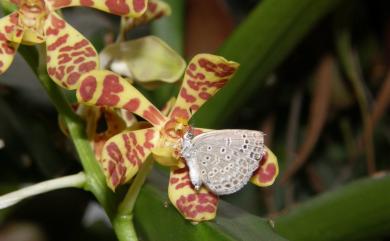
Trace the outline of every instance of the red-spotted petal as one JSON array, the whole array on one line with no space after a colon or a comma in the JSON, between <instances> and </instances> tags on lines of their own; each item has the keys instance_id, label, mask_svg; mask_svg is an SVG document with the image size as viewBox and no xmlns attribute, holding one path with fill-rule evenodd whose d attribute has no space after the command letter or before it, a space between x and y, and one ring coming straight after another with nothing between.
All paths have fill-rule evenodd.
<instances>
[{"instance_id":1,"label":"red-spotted petal","mask_svg":"<svg viewBox=\"0 0 390 241\"><path fill-rule=\"evenodd\" d=\"M203 187L198 191L194 189L190 181L188 169L186 167L181 169L172 169L170 173L169 185L168 190L169 199L180 213L187 219L194 221L200 221L211 220L215 218L218 204L218 197L212 193L207 189Z\"/></svg>"},{"instance_id":2,"label":"red-spotted petal","mask_svg":"<svg viewBox=\"0 0 390 241\"><path fill-rule=\"evenodd\" d=\"M0 19L0 31L2 38L2 39L6 39L9 41L19 43L21 42L24 33L23 31L18 25L19 20L19 16L20 16L18 12L14 12Z\"/></svg>"},{"instance_id":3,"label":"red-spotted petal","mask_svg":"<svg viewBox=\"0 0 390 241\"><path fill-rule=\"evenodd\" d=\"M260 162L260 167L255 171L253 177L252 175L251 182L254 184L258 186L263 187L269 186L273 184L277 176L278 176L279 170L277 159L273 152L266 147L266 151Z\"/></svg>"},{"instance_id":4,"label":"red-spotted petal","mask_svg":"<svg viewBox=\"0 0 390 241\"><path fill-rule=\"evenodd\" d=\"M169 16L171 13L171 9L169 5L163 1L157 0L149 0L148 3L147 8L144 14L141 16L137 18L127 18L125 27L126 31L128 31L139 25L145 24L160 18L164 16Z\"/></svg>"},{"instance_id":5,"label":"red-spotted petal","mask_svg":"<svg viewBox=\"0 0 390 241\"><path fill-rule=\"evenodd\" d=\"M91 105L120 108L139 115L150 123L155 126L160 126L166 122L167 118L152 104L135 88L126 80L114 73L106 70L97 70L82 76L81 84L77 91L77 97L79 102Z\"/></svg>"},{"instance_id":6,"label":"red-spotted petal","mask_svg":"<svg viewBox=\"0 0 390 241\"><path fill-rule=\"evenodd\" d=\"M16 24L18 20L18 16L17 12L12 14L4 17L0 19L0 74L5 72L11 64L13 60L20 42L23 32L19 32ZM20 34L19 36L18 38L18 34Z\"/></svg>"},{"instance_id":7,"label":"red-spotted petal","mask_svg":"<svg viewBox=\"0 0 390 241\"><path fill-rule=\"evenodd\" d=\"M227 81L232 77L239 65L233 61L228 61L222 57L208 54L197 54L191 61L185 73L184 80L174 107L170 114L170 118L177 118L188 119L211 97L220 89L224 86Z\"/></svg>"},{"instance_id":8,"label":"red-spotted petal","mask_svg":"<svg viewBox=\"0 0 390 241\"><path fill-rule=\"evenodd\" d=\"M50 9L55 10L67 7L80 6L95 8L112 14L124 16L137 17L142 15L146 11L147 5L148 0L45 0L47 5Z\"/></svg>"},{"instance_id":9,"label":"red-spotted petal","mask_svg":"<svg viewBox=\"0 0 390 241\"><path fill-rule=\"evenodd\" d=\"M99 65L97 53L93 46L85 37L59 17L56 13L52 12L46 21L45 27L47 55L47 69L50 76L57 84L67 89L76 89L79 85L79 80L82 74L98 68Z\"/></svg>"},{"instance_id":10,"label":"red-spotted petal","mask_svg":"<svg viewBox=\"0 0 390 241\"><path fill-rule=\"evenodd\" d=\"M119 185L127 182L135 175L139 168L139 167L146 159L155 145L159 138L159 133L153 128L148 128L135 131L131 131L123 132L113 137L107 141L103 149L102 156L100 163L107 180L107 184L113 191Z\"/></svg>"},{"instance_id":11,"label":"red-spotted petal","mask_svg":"<svg viewBox=\"0 0 390 241\"><path fill-rule=\"evenodd\" d=\"M138 122L135 115L131 112L130 112L125 109L121 109L120 112L120 114L122 118L125 122L127 127L131 127L135 125Z\"/></svg>"},{"instance_id":12,"label":"red-spotted petal","mask_svg":"<svg viewBox=\"0 0 390 241\"><path fill-rule=\"evenodd\" d=\"M96 122L91 125L95 126L94 134L92 139L93 149L95 153L95 156L97 160L101 160L101 154L103 150L103 148L105 144L109 139L118 134L126 128L126 124L124 121L114 110L101 108L101 111L98 119L96 119L90 120ZM102 132L98 132L98 125L101 118L104 118L107 128L106 130Z\"/></svg>"}]
</instances>

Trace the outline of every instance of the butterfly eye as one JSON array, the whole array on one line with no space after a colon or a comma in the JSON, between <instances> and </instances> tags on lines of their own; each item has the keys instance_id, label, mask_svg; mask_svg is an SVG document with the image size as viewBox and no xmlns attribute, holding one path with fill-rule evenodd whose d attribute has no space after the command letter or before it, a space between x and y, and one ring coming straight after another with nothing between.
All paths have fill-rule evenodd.
<instances>
[{"instance_id":1,"label":"butterfly eye","mask_svg":"<svg viewBox=\"0 0 390 241\"><path fill-rule=\"evenodd\" d=\"M248 147L247 145L246 145L244 145L242 146L245 151Z\"/></svg>"},{"instance_id":2,"label":"butterfly eye","mask_svg":"<svg viewBox=\"0 0 390 241\"><path fill-rule=\"evenodd\" d=\"M221 153L225 153L226 152L226 148L222 147L220 150Z\"/></svg>"},{"instance_id":3,"label":"butterfly eye","mask_svg":"<svg viewBox=\"0 0 390 241\"><path fill-rule=\"evenodd\" d=\"M225 158L227 160L231 160L231 156L230 155L226 155Z\"/></svg>"},{"instance_id":4,"label":"butterfly eye","mask_svg":"<svg viewBox=\"0 0 390 241\"><path fill-rule=\"evenodd\" d=\"M247 138L247 136L248 135L244 134L243 133L242 138Z\"/></svg>"},{"instance_id":5,"label":"butterfly eye","mask_svg":"<svg viewBox=\"0 0 390 241\"><path fill-rule=\"evenodd\" d=\"M212 149L212 147L211 146L207 146L207 151L211 151Z\"/></svg>"},{"instance_id":6,"label":"butterfly eye","mask_svg":"<svg viewBox=\"0 0 390 241\"><path fill-rule=\"evenodd\" d=\"M247 138L245 141L246 144L249 144L249 140Z\"/></svg>"}]
</instances>

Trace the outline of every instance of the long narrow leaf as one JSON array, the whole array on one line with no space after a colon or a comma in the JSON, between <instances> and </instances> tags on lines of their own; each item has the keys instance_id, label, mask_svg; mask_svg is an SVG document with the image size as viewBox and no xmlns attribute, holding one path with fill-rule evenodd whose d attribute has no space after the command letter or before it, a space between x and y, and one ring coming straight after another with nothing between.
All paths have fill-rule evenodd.
<instances>
[{"instance_id":1,"label":"long narrow leaf","mask_svg":"<svg viewBox=\"0 0 390 241\"><path fill-rule=\"evenodd\" d=\"M292 241L323 241L372 240L376 237L385 236L389 234L390 226L390 210L388 207L390 200L389 190L390 186L390 174L381 176L360 180L322 195L307 202L293 209L287 214L276 219L275 223L275 227L277 231L288 238Z\"/></svg>"},{"instance_id":2,"label":"long narrow leaf","mask_svg":"<svg viewBox=\"0 0 390 241\"><path fill-rule=\"evenodd\" d=\"M240 68L235 77L210 101L200 110L194 118L197 125L207 127L216 127L220 126L228 120L255 92L261 101L261 87L265 85L265 80L287 56L313 26L325 15L343 1L335 0L264 0L258 5L250 15L227 41L219 52L220 55L240 63Z\"/></svg>"}]
</instances>

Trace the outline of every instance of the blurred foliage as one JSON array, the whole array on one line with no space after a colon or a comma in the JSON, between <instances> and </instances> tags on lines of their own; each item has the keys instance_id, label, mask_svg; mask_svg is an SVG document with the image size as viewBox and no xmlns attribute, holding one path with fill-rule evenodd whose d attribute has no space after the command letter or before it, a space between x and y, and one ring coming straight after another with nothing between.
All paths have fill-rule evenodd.
<instances>
[{"instance_id":1,"label":"blurred foliage","mask_svg":"<svg viewBox=\"0 0 390 241\"><path fill-rule=\"evenodd\" d=\"M241 63L241 70L225 90L193 120L195 125L256 129L266 132L267 144L277 155L281 166L280 178L274 186L260 190L248 185L239 193L225 197L221 212L216 221L195 225L183 220L172 207L167 206L167 198L156 183L166 183L165 174L153 174L153 179L143 190L136 206L136 224L144 240L205 240L207 236L211 240L284 240L273 232L272 226L288 240L341 240L345 241L362 240L385 240L390 234L388 209L390 184L388 175L377 179L378 172L389 170L390 120L388 109L390 98L390 1L286 0L242 1L230 0L218 6L227 9L237 24L233 33L216 52ZM24 184L73 173L81 169L71 144L58 128L57 115L50 104L42 105L14 86L0 86L0 139L4 145L0 150L0 192L5 193ZM44 234L31 235L41 240L115 240L110 226L98 218L93 225L84 225L82 221L88 204L93 198L87 193L75 190L62 190L29 199L9 209L0 211L0 237L7 236L18 224L33 223L32 232ZM185 1L169 0L173 10L173 15L158 22L149 29L141 28L139 32L157 34L181 54L185 52L184 42L187 23ZM114 30L98 29L91 37L92 42L102 46L118 27L120 20L100 13L99 17L112 24ZM164 85L153 91L143 90L158 106L162 106L174 91L172 86ZM81 17L83 11L64 10ZM24 79L11 79L20 83L31 79ZM210 32L203 35L205 39L215 33ZM275 221L267 221L257 216L270 218ZM13 78L11 74L0 79ZM225 21L215 17L214 21Z\"/></svg>"}]
</instances>

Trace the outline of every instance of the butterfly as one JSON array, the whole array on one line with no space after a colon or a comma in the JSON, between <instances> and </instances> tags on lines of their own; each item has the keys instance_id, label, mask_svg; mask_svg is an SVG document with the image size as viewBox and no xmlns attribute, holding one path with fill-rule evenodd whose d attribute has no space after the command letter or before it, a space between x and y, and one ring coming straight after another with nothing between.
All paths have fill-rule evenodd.
<instances>
[{"instance_id":1,"label":"butterfly","mask_svg":"<svg viewBox=\"0 0 390 241\"><path fill-rule=\"evenodd\" d=\"M181 143L181 149L180 154L186 161L189 171L190 180L196 190L199 190L203 183L211 192L217 195L227 195L238 191L249 181L254 171L258 169L260 161L265 153L264 146L264 135L261 131L227 129L225 130L217 130L204 133L194 137L191 130L186 132L183 136Z\"/></svg>"}]
</instances>

